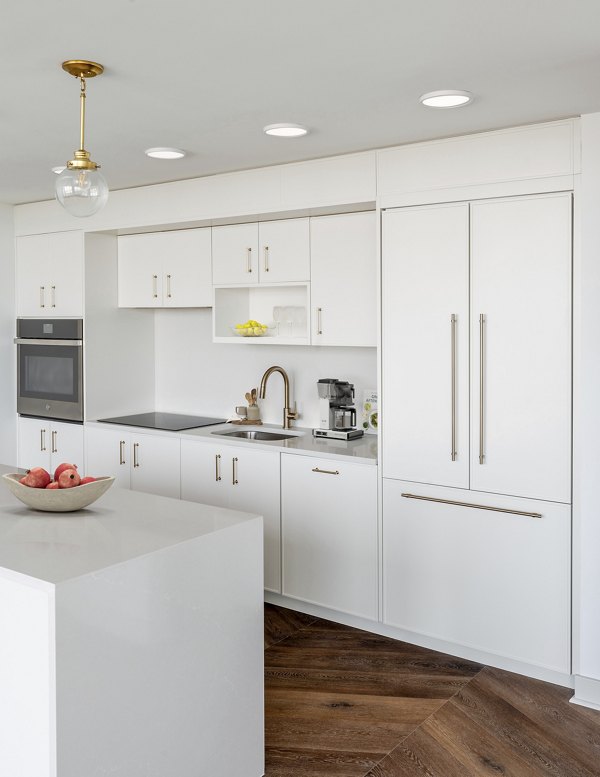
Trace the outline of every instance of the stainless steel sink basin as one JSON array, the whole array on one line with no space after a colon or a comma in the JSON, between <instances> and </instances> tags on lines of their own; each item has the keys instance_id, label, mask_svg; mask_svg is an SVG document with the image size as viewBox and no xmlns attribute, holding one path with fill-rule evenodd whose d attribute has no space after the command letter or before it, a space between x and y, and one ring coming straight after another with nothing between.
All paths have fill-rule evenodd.
<instances>
[{"instance_id":1,"label":"stainless steel sink basin","mask_svg":"<svg viewBox=\"0 0 600 777\"><path fill-rule=\"evenodd\" d=\"M245 439L265 441L277 441L294 438L296 435L260 430L236 430L226 432L214 431L212 434L223 436L227 436Z\"/></svg>"}]
</instances>

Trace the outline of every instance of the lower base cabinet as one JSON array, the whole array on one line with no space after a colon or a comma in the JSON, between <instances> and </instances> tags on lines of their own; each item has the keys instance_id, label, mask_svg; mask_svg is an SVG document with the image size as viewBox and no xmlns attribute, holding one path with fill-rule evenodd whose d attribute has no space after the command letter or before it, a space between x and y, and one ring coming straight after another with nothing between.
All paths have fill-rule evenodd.
<instances>
[{"instance_id":1,"label":"lower base cabinet","mask_svg":"<svg viewBox=\"0 0 600 777\"><path fill-rule=\"evenodd\" d=\"M570 576L571 514L569 505L384 479L383 494L383 611L385 624L564 673L570 672ZM494 509L541 514L539 518ZM490 508L467 507L447 502L461 502Z\"/></svg>"},{"instance_id":2,"label":"lower base cabinet","mask_svg":"<svg viewBox=\"0 0 600 777\"><path fill-rule=\"evenodd\" d=\"M117 486L173 498L180 498L180 438L127 432L120 429L106 429L98 427L86 427L86 471L94 476L105 475L113 475Z\"/></svg>"},{"instance_id":3,"label":"lower base cabinet","mask_svg":"<svg viewBox=\"0 0 600 777\"><path fill-rule=\"evenodd\" d=\"M84 432L81 424L54 421L20 416L18 420L18 444L17 467L25 469L30 469L34 467L43 467L52 475L57 466L61 463L66 462L76 464L81 475L87 474L84 470Z\"/></svg>"},{"instance_id":4,"label":"lower base cabinet","mask_svg":"<svg viewBox=\"0 0 600 777\"><path fill-rule=\"evenodd\" d=\"M354 615L374 620L378 618L378 542L377 519L377 467L297 455L282 454L281 472L282 492L282 559L284 595Z\"/></svg>"},{"instance_id":5,"label":"lower base cabinet","mask_svg":"<svg viewBox=\"0 0 600 777\"><path fill-rule=\"evenodd\" d=\"M183 439L181 443L181 498L187 500L263 515L264 535L264 589L277 593L281 593L280 524L280 453L230 446Z\"/></svg>"}]
</instances>

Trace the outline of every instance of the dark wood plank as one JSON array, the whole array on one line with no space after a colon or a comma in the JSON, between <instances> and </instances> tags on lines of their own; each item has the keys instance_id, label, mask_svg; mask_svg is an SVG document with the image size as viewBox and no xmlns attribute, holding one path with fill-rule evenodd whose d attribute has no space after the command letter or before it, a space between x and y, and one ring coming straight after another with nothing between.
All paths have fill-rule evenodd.
<instances>
[{"instance_id":1,"label":"dark wood plank","mask_svg":"<svg viewBox=\"0 0 600 777\"><path fill-rule=\"evenodd\" d=\"M264 640L266 649L279 642L287 638L305 626L317 621L315 617L299 612L269 604L265 604L264 609Z\"/></svg>"},{"instance_id":2,"label":"dark wood plank","mask_svg":"<svg viewBox=\"0 0 600 777\"><path fill-rule=\"evenodd\" d=\"M296 748L288 749L266 747L266 766L265 777L363 777L375 763L372 755L356 752L348 753L336 751L300 750Z\"/></svg>"}]
</instances>

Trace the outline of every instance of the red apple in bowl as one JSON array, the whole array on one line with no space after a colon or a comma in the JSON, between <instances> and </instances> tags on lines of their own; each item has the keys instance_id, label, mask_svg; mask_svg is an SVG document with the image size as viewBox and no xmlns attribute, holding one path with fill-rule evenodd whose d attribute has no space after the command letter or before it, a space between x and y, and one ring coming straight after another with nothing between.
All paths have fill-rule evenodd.
<instances>
[{"instance_id":1,"label":"red apple in bowl","mask_svg":"<svg viewBox=\"0 0 600 777\"><path fill-rule=\"evenodd\" d=\"M40 467L35 467L35 468L28 470L26 475L19 480L24 485L34 488L45 488L50 483L51 479L50 475L46 470Z\"/></svg>"},{"instance_id":2,"label":"red apple in bowl","mask_svg":"<svg viewBox=\"0 0 600 777\"><path fill-rule=\"evenodd\" d=\"M54 481L51 481L46 487L47 490L50 489L52 490L59 489L59 485L58 482Z\"/></svg>"},{"instance_id":3,"label":"red apple in bowl","mask_svg":"<svg viewBox=\"0 0 600 777\"><path fill-rule=\"evenodd\" d=\"M77 469L69 468L63 470L60 474L58 478L58 482L59 488L71 488L79 485L81 480L79 475L76 470Z\"/></svg>"},{"instance_id":4,"label":"red apple in bowl","mask_svg":"<svg viewBox=\"0 0 600 777\"><path fill-rule=\"evenodd\" d=\"M86 476L80 480L80 484L78 485L84 485L88 483L95 482L97 478L90 476Z\"/></svg>"}]
</instances>

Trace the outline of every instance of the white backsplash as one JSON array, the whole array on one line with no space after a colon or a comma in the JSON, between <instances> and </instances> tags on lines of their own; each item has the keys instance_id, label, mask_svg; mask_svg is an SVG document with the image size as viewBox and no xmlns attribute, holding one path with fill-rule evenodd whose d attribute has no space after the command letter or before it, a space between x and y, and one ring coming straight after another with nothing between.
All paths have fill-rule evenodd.
<instances>
[{"instance_id":1,"label":"white backsplash","mask_svg":"<svg viewBox=\"0 0 600 777\"><path fill-rule=\"evenodd\" d=\"M212 343L212 318L210 309L178 310L155 311L156 409L162 411L191 413L228 417L233 415L235 406L245 404L244 393L259 385L262 375L269 366L280 365L290 375L292 403L296 401L300 417L296 425L310 427L318 426L318 408L317 379L329 377L347 380L355 384L357 401L362 398L362 390L376 387L377 365L375 348L326 347L229 344ZM263 422L281 424L284 394L282 377L275 374L270 377L265 400L259 400Z\"/></svg>"}]
</instances>

